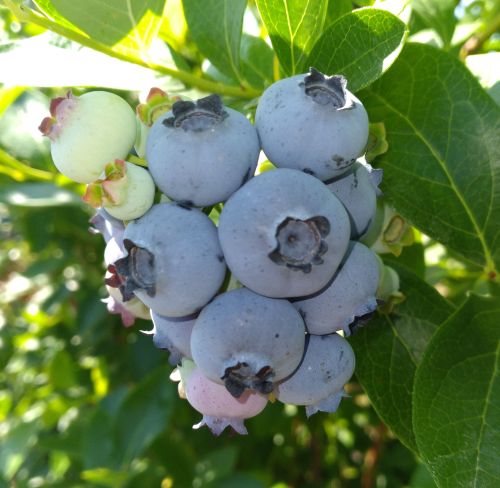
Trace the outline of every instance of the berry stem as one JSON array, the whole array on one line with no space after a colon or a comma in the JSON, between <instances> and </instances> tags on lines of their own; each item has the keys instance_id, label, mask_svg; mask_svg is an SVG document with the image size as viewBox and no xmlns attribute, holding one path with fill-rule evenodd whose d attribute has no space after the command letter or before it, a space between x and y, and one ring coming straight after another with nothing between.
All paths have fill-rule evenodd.
<instances>
[{"instance_id":1,"label":"berry stem","mask_svg":"<svg viewBox=\"0 0 500 488\"><path fill-rule=\"evenodd\" d=\"M188 72L167 67L163 65L148 61L133 55L120 53L105 45L79 32L61 25L38 13L24 5L19 5L10 0L5 0L6 5L20 22L29 22L45 28L62 36L88 47L113 57L145 67L170 76L179 80L186 84L197 88L208 93L217 93L221 95L250 99L260 96L261 91L248 87L240 86L238 87L216 82L196 76Z\"/></svg>"},{"instance_id":2,"label":"berry stem","mask_svg":"<svg viewBox=\"0 0 500 488\"><path fill-rule=\"evenodd\" d=\"M53 173L31 167L9 155L7 152L0 148L0 168L2 173L6 174L16 181L24 181L29 178L44 181L52 181L56 178Z\"/></svg>"},{"instance_id":3,"label":"berry stem","mask_svg":"<svg viewBox=\"0 0 500 488\"><path fill-rule=\"evenodd\" d=\"M148 166L148 164L146 160L134 155L130 154L129 154L126 159L129 162L139 166L147 168Z\"/></svg>"}]
</instances>

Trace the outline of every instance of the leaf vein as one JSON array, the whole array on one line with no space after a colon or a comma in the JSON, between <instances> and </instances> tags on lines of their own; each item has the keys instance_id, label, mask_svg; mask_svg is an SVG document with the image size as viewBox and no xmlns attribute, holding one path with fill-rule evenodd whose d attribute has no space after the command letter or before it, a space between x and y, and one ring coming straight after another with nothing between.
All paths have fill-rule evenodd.
<instances>
[{"instance_id":1,"label":"leaf vein","mask_svg":"<svg viewBox=\"0 0 500 488\"><path fill-rule=\"evenodd\" d=\"M385 106L396 114L406 122L414 132L414 133L424 144L428 149L433 157L440 166L450 183L451 188L457 197L458 200L464 209L476 233L476 236L479 240L485 256L487 266L494 270L493 259L484 234L482 229L464 197L453 180L444 160L442 160L438 152L422 133L405 114L401 112L386 99L379 94L372 91L371 93L385 104Z\"/></svg>"}]
</instances>

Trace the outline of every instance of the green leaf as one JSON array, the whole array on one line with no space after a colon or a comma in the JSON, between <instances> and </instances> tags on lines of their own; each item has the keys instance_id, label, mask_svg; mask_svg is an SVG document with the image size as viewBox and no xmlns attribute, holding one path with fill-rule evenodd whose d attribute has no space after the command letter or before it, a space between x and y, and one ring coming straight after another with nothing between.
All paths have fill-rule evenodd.
<instances>
[{"instance_id":1,"label":"green leaf","mask_svg":"<svg viewBox=\"0 0 500 488\"><path fill-rule=\"evenodd\" d=\"M474 295L470 295L461 308L441 326L432 339L417 371L414 388L414 426L417 443L422 457L427 464L438 486L454 488L469 487L493 488L500 486L500 374L500 304L498 300Z\"/></svg>"},{"instance_id":2,"label":"green leaf","mask_svg":"<svg viewBox=\"0 0 500 488\"><path fill-rule=\"evenodd\" d=\"M6 88L0 88L0 116L2 116L4 112L8 109L10 105L14 103L16 99L20 97L27 88L16 86Z\"/></svg>"},{"instance_id":3,"label":"green leaf","mask_svg":"<svg viewBox=\"0 0 500 488\"><path fill-rule=\"evenodd\" d=\"M306 61L309 53L323 30L327 18L328 0L317 0L312 2L300 0L257 0L256 2L263 22L269 34L271 41L284 73L288 75L300 74L310 68Z\"/></svg>"},{"instance_id":4,"label":"green leaf","mask_svg":"<svg viewBox=\"0 0 500 488\"><path fill-rule=\"evenodd\" d=\"M458 2L455 0L413 0L412 5L414 11L420 18L424 25L435 30L444 42L445 47L449 47L454 32L457 21L454 15L454 11Z\"/></svg>"},{"instance_id":5,"label":"green leaf","mask_svg":"<svg viewBox=\"0 0 500 488\"><path fill-rule=\"evenodd\" d=\"M356 10L343 16L331 25L323 34L314 46L307 60L307 66L313 66L326 74L342 74L347 78L349 90L354 92L368 85L381 76L395 60L401 49L407 32L405 24L395 16L387 11L370 8Z\"/></svg>"},{"instance_id":6,"label":"green leaf","mask_svg":"<svg viewBox=\"0 0 500 488\"><path fill-rule=\"evenodd\" d=\"M329 0L327 8L327 15L326 26L328 26L333 22L343 15L352 11L353 6L351 0Z\"/></svg>"},{"instance_id":7,"label":"green leaf","mask_svg":"<svg viewBox=\"0 0 500 488\"><path fill-rule=\"evenodd\" d=\"M393 263L405 266L415 273L420 278L425 281L426 277L425 248L421 243L415 243L410 246L403 247L401 254L397 257L392 254L384 254L383 256L385 264L392 266Z\"/></svg>"},{"instance_id":8,"label":"green leaf","mask_svg":"<svg viewBox=\"0 0 500 488\"><path fill-rule=\"evenodd\" d=\"M35 444L39 428L36 422L22 422L6 431L5 435L0 436L1 449L0 452L0 472L4 477L8 479L12 478L22 465L26 458L29 456L31 447Z\"/></svg>"},{"instance_id":9,"label":"green leaf","mask_svg":"<svg viewBox=\"0 0 500 488\"><path fill-rule=\"evenodd\" d=\"M397 306L391 315L378 315L351 337L350 342L356 354L356 376L366 391L376 411L382 419L409 449L417 450L412 427L412 386L416 370L427 344L439 323L443 322L453 311L453 307L433 288L403 266L391 263L400 276L401 290L406 297L405 301Z\"/></svg>"},{"instance_id":10,"label":"green leaf","mask_svg":"<svg viewBox=\"0 0 500 488\"><path fill-rule=\"evenodd\" d=\"M210 453L196 464L195 469L197 476L197 484L205 486L206 483L212 481L212 480L217 481L232 474L234 470L238 455L238 452L235 446L230 446L228 447L222 448Z\"/></svg>"},{"instance_id":11,"label":"green leaf","mask_svg":"<svg viewBox=\"0 0 500 488\"><path fill-rule=\"evenodd\" d=\"M88 424L84 430L81 449L82 453L83 465L85 469L90 470L105 466L113 466L113 453L114 447L113 443L112 418L104 409L97 409L91 417Z\"/></svg>"},{"instance_id":12,"label":"green leaf","mask_svg":"<svg viewBox=\"0 0 500 488\"><path fill-rule=\"evenodd\" d=\"M206 0L201 3L197 0L183 0L184 13L189 28L189 32L201 53L209 59L218 70L227 75L241 80L239 57L243 17L246 6L246 0Z\"/></svg>"},{"instance_id":13,"label":"green leaf","mask_svg":"<svg viewBox=\"0 0 500 488\"><path fill-rule=\"evenodd\" d=\"M116 445L120 455L118 456L125 464L130 462L155 440L166 427L172 413L175 400L175 386L169 382L169 367L160 367L155 370L130 392L118 411L114 425Z\"/></svg>"},{"instance_id":14,"label":"green leaf","mask_svg":"<svg viewBox=\"0 0 500 488\"><path fill-rule=\"evenodd\" d=\"M432 47L416 44L407 44L394 66L368 90L360 94L372 122L384 121L389 150L377 158L375 164L384 169L384 181L382 187L384 194L404 217L426 234L455 251L472 263L486 267L491 272L500 267L500 193L495 189L500 179L500 146L497 141L500 128L500 110L463 65L453 57Z\"/></svg>"},{"instance_id":15,"label":"green leaf","mask_svg":"<svg viewBox=\"0 0 500 488\"><path fill-rule=\"evenodd\" d=\"M156 37L161 26L165 0L109 0L85 2L77 2L70 0L40 0L36 3L40 9L57 22L65 26L72 25L96 41L123 53L141 57L147 56L152 42Z\"/></svg>"},{"instance_id":16,"label":"green leaf","mask_svg":"<svg viewBox=\"0 0 500 488\"><path fill-rule=\"evenodd\" d=\"M203 485L204 488L232 488L236 487L241 488L263 488L270 485L263 484L262 482L251 476L239 473L237 473L230 476L221 479L217 479L212 482ZM272 485L278 488L285 485Z\"/></svg>"},{"instance_id":17,"label":"green leaf","mask_svg":"<svg viewBox=\"0 0 500 488\"><path fill-rule=\"evenodd\" d=\"M260 88L262 89L273 82L273 65L274 53L267 43L261 38L243 34L241 41L241 72L246 81L248 81L252 87Z\"/></svg>"},{"instance_id":18,"label":"green leaf","mask_svg":"<svg viewBox=\"0 0 500 488\"><path fill-rule=\"evenodd\" d=\"M84 470L80 473L82 479L104 487L117 488L122 487L132 474L129 470L115 471L108 468L95 468L97 469Z\"/></svg>"},{"instance_id":19,"label":"green leaf","mask_svg":"<svg viewBox=\"0 0 500 488\"><path fill-rule=\"evenodd\" d=\"M409 488L437 488L431 475L425 465L422 463L417 466L411 477L409 484Z\"/></svg>"},{"instance_id":20,"label":"green leaf","mask_svg":"<svg viewBox=\"0 0 500 488\"><path fill-rule=\"evenodd\" d=\"M51 183L25 183L21 184L12 184L2 185L0 192L0 201L12 206L27 207L44 207L68 205L73 205L82 206L83 204L78 196L74 193L59 187Z\"/></svg>"},{"instance_id":21,"label":"green leaf","mask_svg":"<svg viewBox=\"0 0 500 488\"><path fill-rule=\"evenodd\" d=\"M48 374L51 385L57 389L67 389L73 386L77 383L76 372L76 368L73 360L70 354L66 350L61 350L56 353L50 362L48 368Z\"/></svg>"}]
</instances>

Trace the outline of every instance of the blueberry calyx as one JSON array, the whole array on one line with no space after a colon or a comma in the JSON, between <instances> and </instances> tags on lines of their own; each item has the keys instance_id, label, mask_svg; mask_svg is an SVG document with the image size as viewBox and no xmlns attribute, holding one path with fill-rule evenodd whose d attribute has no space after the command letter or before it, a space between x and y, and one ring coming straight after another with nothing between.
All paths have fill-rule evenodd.
<instances>
[{"instance_id":1,"label":"blueberry calyx","mask_svg":"<svg viewBox=\"0 0 500 488\"><path fill-rule=\"evenodd\" d=\"M144 290L150 297L154 297L156 292L155 282L154 255L144 248L136 246L131 240L124 239L124 246L128 254L124 257L119 259L113 264L108 266L108 270L113 275L105 281L107 285L115 288L119 288L124 302L131 300L134 296L134 290Z\"/></svg>"},{"instance_id":2,"label":"blueberry calyx","mask_svg":"<svg viewBox=\"0 0 500 488\"><path fill-rule=\"evenodd\" d=\"M215 125L220 123L229 115L224 109L222 101L219 95L214 94L200 99L195 102L187 101L177 101L172 106L173 117L166 118L163 122L165 126L173 128L181 128L187 131L201 131L209 129Z\"/></svg>"},{"instance_id":3,"label":"blueberry calyx","mask_svg":"<svg viewBox=\"0 0 500 488\"><path fill-rule=\"evenodd\" d=\"M221 377L227 390L233 397L238 398L244 393L245 389L250 389L255 390L263 394L268 394L272 392L274 388L273 382L269 381L275 374L270 366L265 366L255 373L248 363L244 362L239 362L233 366L226 368L224 375Z\"/></svg>"},{"instance_id":4,"label":"blueberry calyx","mask_svg":"<svg viewBox=\"0 0 500 488\"><path fill-rule=\"evenodd\" d=\"M51 140L55 140L62 130L62 125L64 120L67 116L68 112L75 108L76 100L71 90L67 92L65 97L58 97L51 100L50 107L50 116L44 118L38 128L43 135L49 137Z\"/></svg>"},{"instance_id":5,"label":"blueberry calyx","mask_svg":"<svg viewBox=\"0 0 500 488\"><path fill-rule=\"evenodd\" d=\"M346 110L354 108L354 104L346 89L347 85L347 81L345 77L341 75L326 76L315 68L311 67L308 74L300 84L304 89L306 95L312 98L312 100L320 105L332 105L335 110Z\"/></svg>"},{"instance_id":6,"label":"blueberry calyx","mask_svg":"<svg viewBox=\"0 0 500 488\"><path fill-rule=\"evenodd\" d=\"M267 256L276 264L285 266L291 269L308 273L312 271L312 265L319 265L323 263L322 255L326 253L328 247L323 238L327 236L330 232L330 224L327 218L323 216L316 216L306 220L296 219L288 216L277 228L276 233L277 247Z\"/></svg>"}]
</instances>

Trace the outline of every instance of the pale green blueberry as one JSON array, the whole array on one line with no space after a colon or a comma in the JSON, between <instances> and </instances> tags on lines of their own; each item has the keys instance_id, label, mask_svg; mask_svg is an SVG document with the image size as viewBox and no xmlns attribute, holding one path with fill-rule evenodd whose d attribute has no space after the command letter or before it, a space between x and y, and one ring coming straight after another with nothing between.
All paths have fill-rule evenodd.
<instances>
[{"instance_id":1,"label":"pale green blueberry","mask_svg":"<svg viewBox=\"0 0 500 488\"><path fill-rule=\"evenodd\" d=\"M135 113L126 101L113 93L102 91L92 91L75 98L70 92L64 97L53 100L51 107L51 117L44 119L40 127L41 131L51 139L51 152L53 161L58 170L67 177L80 183L89 183L97 180L103 171L106 164L113 160L125 158L133 146L136 139L137 127Z\"/></svg>"},{"instance_id":2,"label":"pale green blueberry","mask_svg":"<svg viewBox=\"0 0 500 488\"><path fill-rule=\"evenodd\" d=\"M153 204L155 193L155 186L152 178L147 170L134 164L121 160L117 160L113 163L109 163L105 168L104 178L89 185L83 198L86 202L95 207L102 207L114 218L127 221L139 218L147 212Z\"/></svg>"},{"instance_id":3,"label":"pale green blueberry","mask_svg":"<svg viewBox=\"0 0 500 488\"><path fill-rule=\"evenodd\" d=\"M386 253L391 253L398 257L401 254L403 247L412 245L414 241L414 234L411 226L397 211L380 197L377 202L377 209L374 217L366 233L359 240L369 247L375 252L383 254Z\"/></svg>"}]
</instances>

